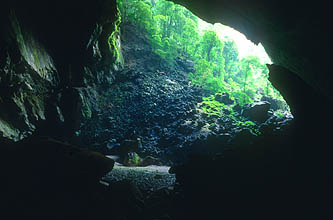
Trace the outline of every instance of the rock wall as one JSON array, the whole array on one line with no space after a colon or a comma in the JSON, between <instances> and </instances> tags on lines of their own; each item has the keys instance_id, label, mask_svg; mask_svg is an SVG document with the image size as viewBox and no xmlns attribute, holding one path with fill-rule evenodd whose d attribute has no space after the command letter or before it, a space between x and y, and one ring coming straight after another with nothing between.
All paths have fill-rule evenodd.
<instances>
[{"instance_id":1,"label":"rock wall","mask_svg":"<svg viewBox=\"0 0 333 220\"><path fill-rule=\"evenodd\" d=\"M108 39L114 28L114 23L116 14L115 1L85 1L80 3L73 1L62 1L49 2L34 0L27 2L18 0L2 2L1 10L0 59L0 137L17 141L32 134L52 136L68 140L75 136L75 132L84 122L92 117L92 111L99 107L93 104L99 86L109 84L113 79L114 59L112 51L110 51Z\"/></svg>"},{"instance_id":2,"label":"rock wall","mask_svg":"<svg viewBox=\"0 0 333 220\"><path fill-rule=\"evenodd\" d=\"M0 70L0 85L1 91L0 104L1 108L0 115L0 138L8 138L17 141L33 133L46 119L46 107L48 98L58 84L58 74L52 59L46 49L36 39L31 33L25 30L18 20L13 10L10 16L11 24L8 31L11 31L12 38L3 55Z\"/></svg>"}]
</instances>

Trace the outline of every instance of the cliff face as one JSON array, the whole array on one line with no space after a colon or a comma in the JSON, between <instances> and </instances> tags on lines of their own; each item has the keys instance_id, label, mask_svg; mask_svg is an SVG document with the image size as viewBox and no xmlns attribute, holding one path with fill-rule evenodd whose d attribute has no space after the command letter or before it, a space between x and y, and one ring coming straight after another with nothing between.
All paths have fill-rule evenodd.
<instances>
[{"instance_id":1,"label":"cliff face","mask_svg":"<svg viewBox=\"0 0 333 220\"><path fill-rule=\"evenodd\" d=\"M17 141L34 133L56 136L67 139L72 137L76 129L87 119L91 118L91 108L97 108L97 106L90 106L90 101L96 93L96 86L112 81L113 58L112 53L109 49L108 38L114 28L115 14L115 2L96 1L80 2L82 3L64 1L48 2L36 0L28 2L16 0L18 1L6 1L2 3L1 14L0 72L1 93L0 98L0 137Z\"/></svg>"},{"instance_id":2,"label":"cliff face","mask_svg":"<svg viewBox=\"0 0 333 220\"><path fill-rule=\"evenodd\" d=\"M41 127L42 121L46 120L47 103L50 96L59 83L59 78L53 60L42 44L36 40L32 34L24 29L18 20L13 10L10 15L11 24L10 28L12 37L12 41L8 46L2 55L0 74L0 82L1 94L0 103L1 109L0 118L0 133L2 137L17 141L33 133L39 125Z\"/></svg>"}]
</instances>

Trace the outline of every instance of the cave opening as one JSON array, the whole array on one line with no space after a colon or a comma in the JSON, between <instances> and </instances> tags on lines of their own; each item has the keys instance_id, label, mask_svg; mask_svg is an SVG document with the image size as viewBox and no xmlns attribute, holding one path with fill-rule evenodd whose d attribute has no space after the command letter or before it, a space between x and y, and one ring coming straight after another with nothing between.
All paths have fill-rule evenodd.
<instances>
[{"instance_id":1,"label":"cave opening","mask_svg":"<svg viewBox=\"0 0 333 220\"><path fill-rule=\"evenodd\" d=\"M116 166L102 181L109 181L129 178L139 186L144 174L151 173L163 178L146 181L150 183L155 182L158 186L150 185L149 188L174 185L175 177L167 172L169 167L182 164L193 156L208 157L223 156L229 149L252 147L256 146L266 138L282 136L290 124L293 118L288 105L281 95L268 80L268 69L266 65L272 62L261 44L255 45L242 34L234 29L219 23L211 24L204 21L184 7L165 0L118 0L118 19L115 25L115 30L109 37L109 44L116 57L116 66L115 83L101 94L106 108L103 113L103 124L98 126L97 136L93 139L87 134L91 126L78 130L78 137L98 147L97 149L116 161Z\"/></svg>"},{"instance_id":2,"label":"cave opening","mask_svg":"<svg viewBox=\"0 0 333 220\"><path fill-rule=\"evenodd\" d=\"M245 133L250 137L259 137L265 128L276 131L283 127L283 123L292 119L288 104L268 80L268 69L265 65L272 63L263 46L252 44L244 35L233 29L220 23L210 24L200 19L184 7L165 0L152 1L118 0L118 19L115 30L109 37L109 47L115 51L117 67L114 84L103 92L102 96L105 107L103 115L104 120L96 132L97 136L93 139L88 134L91 123L77 131L78 137L95 146L100 146L98 150L108 155L113 155L123 164L134 165L145 164L143 158L148 157L151 163L171 165L183 162L192 153L201 153L210 154L223 153L223 148L230 148L240 134ZM209 148L204 145L222 145Z\"/></svg>"},{"instance_id":3,"label":"cave opening","mask_svg":"<svg viewBox=\"0 0 333 220\"><path fill-rule=\"evenodd\" d=\"M135 8L132 23L121 17L115 22L115 3L106 0L77 2L61 0L46 2L39 0L24 2L14 0L15 4L2 7L0 43L0 103L1 187L2 214L17 219L24 217L99 219L205 219L227 218L242 219L252 216L260 219L305 216L323 216L330 211L327 200L332 194L330 130L321 125L330 125L330 104L319 91L331 92L330 87L319 88L331 79L321 58L322 48L308 42L321 42L318 34L308 34L308 30L325 31L327 27L321 16L315 16L314 22L309 22L316 8L313 4L299 10L299 5L256 1L244 4L240 1L174 1L185 3L200 15L211 21L223 21L244 32L255 42L262 41L275 63L269 66L270 80L287 100L295 119L290 114L288 108L272 111L272 100L262 100L265 94L274 94L274 90L258 77L252 77L267 70L257 70L255 58L238 65L229 65L232 70L239 68L235 75L228 75L228 60L223 55L229 43L224 37L211 46L210 40L203 46L202 36L219 39L218 28L229 29L223 26L207 24L199 20L198 28L208 26L211 30L203 31L198 39L189 22L190 43L173 33L177 23L164 14L155 14L149 10L160 1L126 1L129 8L131 2L140 6ZM151 23L136 17L136 13L148 14L153 22L171 22L171 27L162 32ZM180 18L192 15L172 4L173 11L179 11ZM242 46L234 39L240 63ZM263 118L252 113L267 112ZM217 60L217 55L221 52L224 60ZM114 160L126 166L114 166Z\"/></svg>"}]
</instances>

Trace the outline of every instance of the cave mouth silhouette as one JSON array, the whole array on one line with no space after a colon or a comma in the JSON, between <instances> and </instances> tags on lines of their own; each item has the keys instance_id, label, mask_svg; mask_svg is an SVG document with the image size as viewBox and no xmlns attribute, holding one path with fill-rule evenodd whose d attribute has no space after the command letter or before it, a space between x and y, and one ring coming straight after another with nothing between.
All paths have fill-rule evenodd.
<instances>
[{"instance_id":1,"label":"cave mouth silhouette","mask_svg":"<svg viewBox=\"0 0 333 220\"><path fill-rule=\"evenodd\" d=\"M152 205L147 208L149 215L151 210L161 215L150 219L171 219L164 213L165 207L176 207L171 211L172 219L195 219L200 212L205 219L209 216L229 216L236 220L236 217L261 216L263 220L271 216L285 218L285 216L321 216L329 214L329 199L332 194L331 161L332 149L329 144L330 130L322 127L322 123L331 124L330 112L322 111L329 105L317 105L318 96L311 96L311 87L302 86L302 80L295 80L290 82L281 80L279 85L287 87L284 91L293 108L298 123L295 137L287 137L276 139L270 135L268 141L261 140L254 144L258 144L259 148L239 148L239 158L231 154L231 159L216 158L212 161L204 158L197 158L189 161L187 165L175 167L173 170L184 187L185 200L176 196L168 201L159 196L157 206ZM112 215L132 215L117 218L121 219L139 219L142 215L142 201L135 196L133 188L128 183L112 184L107 189L95 184L105 170L101 170L102 164L97 165L86 161L95 160L94 156L83 159L76 157L72 158L72 153L68 150L70 146L65 145L62 153L58 149L59 142L52 142L55 146L54 154L49 148L50 141L41 142L36 154L34 147L35 143L27 143L22 150L13 148L1 154L2 160L1 172L3 176L5 187L0 187L5 192L1 199L5 205L4 212L10 216L41 216L59 218L74 216L97 218L103 214L104 220ZM72 28L77 20L68 19L67 31L59 31L58 18L65 20L70 16L59 14L50 26L45 18L45 26L52 29L53 45L47 36L44 41L55 52L55 58L59 64L59 55L64 57L61 62L68 65L67 57L76 57L77 51L68 48L82 48L77 44L73 47L66 36L67 32L72 39L78 39L77 35L81 35L79 27L76 35ZM48 10L40 10L31 6L35 18L50 17ZM271 68L280 75L294 76L296 74L276 65ZM310 37L318 40L317 36L303 34L304 39L300 39L300 46ZM292 56L287 53L286 57L292 59L304 56ZM67 118L78 115L76 110L73 114L68 113ZM295 32L302 34L302 24ZM165 190L161 190L159 195L169 194ZM91 9L83 6L86 10L88 15ZM96 21L87 16L92 22L94 26ZM37 23L36 29L44 26ZM312 53L320 59L319 53ZM295 12L303 11L294 7ZM11 52L20 57L15 50ZM74 91L70 88L64 92ZM279 161L279 157L287 158ZM41 33L46 29L40 28ZM313 102L309 106L309 99ZM43 12L41 16L37 11ZM318 46L308 45L313 48ZM53 46L58 44L59 48ZM157 175L155 179L161 178ZM62 7L61 2L58 7ZM283 148L273 148L277 146ZM204 208L209 205L209 209Z\"/></svg>"},{"instance_id":2,"label":"cave mouth silhouette","mask_svg":"<svg viewBox=\"0 0 333 220\"><path fill-rule=\"evenodd\" d=\"M126 8L120 9L121 22L117 23L116 34L112 33L110 37L117 36L121 39L114 40L113 42L121 57L118 61L123 63L123 70L118 71L121 78L110 94L109 100L115 100L111 104L114 109L114 115L107 115L119 125L126 124L128 120L133 121L134 126L129 125L124 129L114 128L107 146L109 150L104 154L111 155L124 154L119 148L124 147L137 152L124 152L126 153L142 153L138 148L143 145L153 146L158 145L159 150L166 152L175 145L182 149L185 142L195 144L182 136L183 130L196 128L198 124L208 130L223 126L223 120L217 121L223 117L222 111L228 112L226 116L240 126L239 130L246 129L257 135L260 133L259 128L269 117L260 120L257 124L247 118L256 113L255 107L257 103L264 106L263 102L273 102L263 113L280 119L286 117L289 121L292 117L289 107L283 98L273 86L268 81L268 69L265 64L273 64L262 45L256 45L247 39L244 35L229 27L221 24L210 24L202 20L183 7L169 2L169 13L164 10L158 11L158 4L167 4L161 0L154 6L147 1L127 1ZM191 110L199 111L198 120L180 114L181 120L185 122L175 126L169 122L164 124L157 120L169 121L168 116L174 124L179 120L172 116L188 105L175 108L174 100L178 97L181 102L187 102L180 92L184 94L193 94L192 90L179 89L188 85L183 85L172 72L185 72L189 79L190 83L206 90L205 92L201 91L200 101L194 102ZM183 26L180 31L174 28L179 21L170 22L169 33L164 33L162 29L165 21L172 20L175 10L189 17L186 21L193 25L192 31L198 32L197 41L193 42L185 37L193 37L194 33L186 35L185 30L190 27ZM123 82L126 75L122 73L131 73L133 79L139 78L143 81L147 80L147 84L157 84L155 85L143 85L139 88L134 85L129 85ZM164 93L167 88L168 95L174 98L158 99L145 99L141 104L134 94L141 95L147 93L152 97L157 97ZM212 88L199 76L203 70L219 88ZM245 107L238 107L238 112L234 113L240 101L244 97L248 97L248 101L243 101L242 106L254 106L250 113L245 113ZM215 54L210 57L204 54L204 48L203 44L207 44ZM154 20L144 17L139 19L135 13L145 16L142 11L149 11L149 16L153 16ZM151 156L159 158L159 154L148 150L142 156ZM190 46L185 44L189 41L196 45L198 53L192 52ZM149 72L155 76L155 81L149 76L142 73L140 77L135 71ZM134 107L144 104L153 106L144 110ZM231 130L232 137L223 137L229 141L236 136L236 131ZM128 109L123 104L133 102L133 109ZM216 38L204 40L208 32ZM199 152L205 143L196 143ZM224 77L218 69L218 65L222 65ZM211 121L202 118L216 117L218 118ZM234 118L235 113L243 118L239 120ZM172 140L181 138L181 144ZM199 134L193 138L201 141ZM216 46L209 41L216 40ZM265 93L271 94L271 97L265 97ZM187 70L179 68L179 66L185 66ZM214 66L210 71L206 71L210 66ZM126 91L129 87L133 95ZM244 80L251 77L248 83ZM121 159L128 155L120 155ZM128 116L124 117L123 110ZM140 160L134 156L133 160ZM151 66L147 69L147 63ZM143 6L145 10L140 11ZM117 121L117 117L122 119ZM118 130L123 130L122 134ZM201 62L202 66L197 65Z\"/></svg>"}]
</instances>

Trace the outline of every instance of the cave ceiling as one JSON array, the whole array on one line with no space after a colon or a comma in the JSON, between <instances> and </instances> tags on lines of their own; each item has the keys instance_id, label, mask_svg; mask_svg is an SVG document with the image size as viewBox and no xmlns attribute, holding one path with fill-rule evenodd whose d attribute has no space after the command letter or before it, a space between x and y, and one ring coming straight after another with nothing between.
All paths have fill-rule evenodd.
<instances>
[{"instance_id":1,"label":"cave ceiling","mask_svg":"<svg viewBox=\"0 0 333 220\"><path fill-rule=\"evenodd\" d=\"M198 16L207 21L213 23L219 22L232 27L243 33L252 41L256 43L261 42L275 64L280 65L295 73L318 91L332 99L333 95L333 90L330 84L332 78L330 62L330 50L332 49L330 29L331 23L331 15L330 8L327 1L288 1L284 0L280 1L271 1L255 0L251 1L233 0L199 0L195 1L185 0L172 0L176 3L178 3L188 8Z\"/></svg>"}]
</instances>

